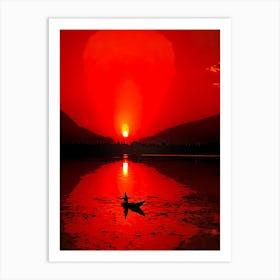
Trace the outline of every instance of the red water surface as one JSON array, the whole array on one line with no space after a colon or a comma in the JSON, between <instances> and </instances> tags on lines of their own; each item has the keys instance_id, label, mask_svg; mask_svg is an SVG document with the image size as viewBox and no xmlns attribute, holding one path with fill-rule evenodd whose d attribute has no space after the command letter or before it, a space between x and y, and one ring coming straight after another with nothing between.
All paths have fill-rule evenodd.
<instances>
[{"instance_id":1,"label":"red water surface","mask_svg":"<svg viewBox=\"0 0 280 280\"><path fill-rule=\"evenodd\" d=\"M71 249L84 250L171 250L177 247L182 241L186 242L193 236L197 235L201 230L197 224L190 219L186 219L186 213L194 213L201 210L201 205L190 203L186 199L191 193L189 186L182 184L160 173L155 169L144 164L133 162L126 159L122 161L116 161L106 164L82 177L71 193L62 200L61 211L61 219L63 227L62 249L68 249L63 239L71 239ZM126 219L124 215L124 210L121 205L123 201L119 198L125 193L129 196L129 202L146 201L141 208L145 215L143 216L129 210Z\"/></svg>"}]
</instances>

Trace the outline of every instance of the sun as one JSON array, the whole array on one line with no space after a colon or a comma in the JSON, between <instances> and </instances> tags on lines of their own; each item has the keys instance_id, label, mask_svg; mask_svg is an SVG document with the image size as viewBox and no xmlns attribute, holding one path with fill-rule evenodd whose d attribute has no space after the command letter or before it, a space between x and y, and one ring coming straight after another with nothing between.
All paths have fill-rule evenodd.
<instances>
[{"instance_id":1,"label":"sun","mask_svg":"<svg viewBox=\"0 0 280 280\"><path fill-rule=\"evenodd\" d=\"M128 132L126 131L123 132L123 137L127 138L128 136Z\"/></svg>"},{"instance_id":2,"label":"sun","mask_svg":"<svg viewBox=\"0 0 280 280\"><path fill-rule=\"evenodd\" d=\"M124 138L127 138L129 135L129 128L127 124L123 124L122 127L122 134Z\"/></svg>"}]
</instances>

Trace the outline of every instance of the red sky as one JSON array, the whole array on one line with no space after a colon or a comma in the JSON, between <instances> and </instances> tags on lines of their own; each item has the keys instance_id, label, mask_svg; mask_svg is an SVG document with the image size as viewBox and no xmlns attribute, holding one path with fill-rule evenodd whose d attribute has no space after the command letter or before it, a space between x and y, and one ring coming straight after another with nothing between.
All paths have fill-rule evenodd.
<instances>
[{"instance_id":1,"label":"red sky","mask_svg":"<svg viewBox=\"0 0 280 280\"><path fill-rule=\"evenodd\" d=\"M60 88L61 109L78 124L94 132L117 140L121 139L121 127L125 122L129 127L129 141L152 135L167 128L190 121L220 113L220 34L218 30L187 30L127 31L62 30L60 36L60 65L61 69Z\"/></svg>"}]
</instances>

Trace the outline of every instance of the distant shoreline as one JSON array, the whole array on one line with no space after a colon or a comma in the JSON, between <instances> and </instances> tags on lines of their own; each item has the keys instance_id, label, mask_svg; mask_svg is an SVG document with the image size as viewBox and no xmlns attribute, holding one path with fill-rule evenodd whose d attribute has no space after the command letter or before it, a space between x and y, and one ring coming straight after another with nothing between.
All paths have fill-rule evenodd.
<instances>
[{"instance_id":1,"label":"distant shoreline","mask_svg":"<svg viewBox=\"0 0 280 280\"><path fill-rule=\"evenodd\" d=\"M203 155L197 154L140 154L140 156L145 157L194 157L199 158L197 157L210 158L220 158L220 155L213 155L201 154Z\"/></svg>"}]
</instances>

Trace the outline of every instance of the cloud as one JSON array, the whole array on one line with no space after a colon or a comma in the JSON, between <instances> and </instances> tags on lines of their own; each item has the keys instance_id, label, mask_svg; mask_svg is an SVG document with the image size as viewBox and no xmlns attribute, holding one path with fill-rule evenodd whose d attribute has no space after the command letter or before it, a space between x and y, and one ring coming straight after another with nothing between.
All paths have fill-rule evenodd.
<instances>
[{"instance_id":1,"label":"cloud","mask_svg":"<svg viewBox=\"0 0 280 280\"><path fill-rule=\"evenodd\" d=\"M214 72L215 73L220 72L220 63L212 65L211 66L206 68L207 71Z\"/></svg>"}]
</instances>

